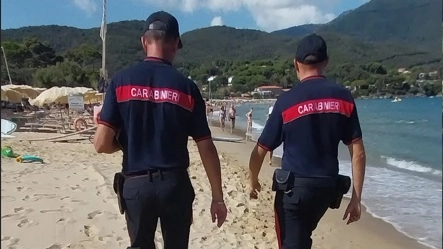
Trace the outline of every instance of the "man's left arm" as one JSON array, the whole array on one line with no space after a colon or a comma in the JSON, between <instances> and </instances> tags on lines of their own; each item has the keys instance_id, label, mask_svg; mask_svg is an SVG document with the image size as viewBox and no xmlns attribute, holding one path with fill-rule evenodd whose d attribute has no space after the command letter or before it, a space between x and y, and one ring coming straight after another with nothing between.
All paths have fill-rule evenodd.
<instances>
[{"instance_id":1,"label":"man's left arm","mask_svg":"<svg viewBox=\"0 0 443 249\"><path fill-rule=\"evenodd\" d=\"M269 116L269 118L261 135L256 146L254 148L251 154L249 163L250 177L251 182L257 182L259 173L265 157L267 152L275 150L282 142L282 128L283 122L281 109L276 105Z\"/></svg>"},{"instance_id":2,"label":"man's left arm","mask_svg":"<svg viewBox=\"0 0 443 249\"><path fill-rule=\"evenodd\" d=\"M122 124L122 121L119 108L118 107L115 82L111 81L107 89L105 97L104 103L100 111L97 122L97 128L96 132L94 136L94 147L98 153L103 153L110 154L116 152L121 149L120 145L116 139L116 136Z\"/></svg>"}]
</instances>

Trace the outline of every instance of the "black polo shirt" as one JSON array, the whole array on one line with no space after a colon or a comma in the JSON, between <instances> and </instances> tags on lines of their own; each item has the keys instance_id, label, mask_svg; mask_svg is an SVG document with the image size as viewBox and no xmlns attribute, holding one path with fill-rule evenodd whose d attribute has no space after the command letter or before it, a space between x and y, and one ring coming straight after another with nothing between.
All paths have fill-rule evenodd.
<instances>
[{"instance_id":1,"label":"black polo shirt","mask_svg":"<svg viewBox=\"0 0 443 249\"><path fill-rule=\"evenodd\" d=\"M205 110L205 103L198 88L195 83L178 72L169 62L156 58L151 57L116 74L110 83L107 89L99 123L110 127L119 132L118 139L122 147L123 155L123 172L128 173L138 172L150 169L188 168L189 164L189 156L187 148L188 136L198 141L211 138L211 133L207 122Z\"/></svg>"},{"instance_id":2,"label":"black polo shirt","mask_svg":"<svg viewBox=\"0 0 443 249\"><path fill-rule=\"evenodd\" d=\"M269 151L275 150L283 141L282 169L288 170L301 177L319 177L336 176L338 172L338 146L340 141L349 144L360 139L362 134L355 104L350 91L340 85L321 76L307 78L287 92L280 96L276 102L273 110L258 141L259 146Z\"/></svg>"}]
</instances>

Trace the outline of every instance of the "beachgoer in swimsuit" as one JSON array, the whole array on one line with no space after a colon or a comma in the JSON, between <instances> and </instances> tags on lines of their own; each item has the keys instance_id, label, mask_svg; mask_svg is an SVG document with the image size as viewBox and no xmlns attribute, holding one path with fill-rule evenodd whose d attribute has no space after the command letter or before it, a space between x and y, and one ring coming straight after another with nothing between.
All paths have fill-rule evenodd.
<instances>
[{"instance_id":1,"label":"beachgoer in swimsuit","mask_svg":"<svg viewBox=\"0 0 443 249\"><path fill-rule=\"evenodd\" d=\"M220 126L222 130L223 131L224 131L225 125L226 115L226 111L225 106L221 106L219 115L220 121Z\"/></svg>"},{"instance_id":2,"label":"beachgoer in swimsuit","mask_svg":"<svg viewBox=\"0 0 443 249\"><path fill-rule=\"evenodd\" d=\"M233 133L233 129L235 128L235 124L236 110L233 104L232 104L229 110L229 118L231 122L231 133Z\"/></svg>"},{"instance_id":3,"label":"beachgoer in swimsuit","mask_svg":"<svg viewBox=\"0 0 443 249\"><path fill-rule=\"evenodd\" d=\"M249 112L246 114L247 120L247 127L246 134L250 134L252 131L252 120L253 108L251 108Z\"/></svg>"}]
</instances>

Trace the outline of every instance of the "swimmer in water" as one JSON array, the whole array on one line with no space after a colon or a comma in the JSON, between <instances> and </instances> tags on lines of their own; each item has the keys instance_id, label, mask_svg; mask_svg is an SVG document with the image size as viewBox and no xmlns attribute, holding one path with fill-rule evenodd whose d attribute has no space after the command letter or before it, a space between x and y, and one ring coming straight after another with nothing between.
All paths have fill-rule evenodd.
<instances>
[{"instance_id":1,"label":"swimmer in water","mask_svg":"<svg viewBox=\"0 0 443 249\"><path fill-rule=\"evenodd\" d=\"M249 112L246 114L247 120L247 128L246 133L248 134L252 133L252 122L253 108L251 108Z\"/></svg>"}]
</instances>

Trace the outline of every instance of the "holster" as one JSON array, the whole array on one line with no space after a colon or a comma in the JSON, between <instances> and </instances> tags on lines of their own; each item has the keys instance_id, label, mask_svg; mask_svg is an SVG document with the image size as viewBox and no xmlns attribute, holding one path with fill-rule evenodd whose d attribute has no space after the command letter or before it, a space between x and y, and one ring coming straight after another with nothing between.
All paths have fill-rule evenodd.
<instances>
[{"instance_id":1,"label":"holster","mask_svg":"<svg viewBox=\"0 0 443 249\"><path fill-rule=\"evenodd\" d=\"M273 178L272 189L274 191L283 191L285 192L291 190L293 187L293 182L294 178L293 174L289 171L281 169L276 169L274 172Z\"/></svg>"},{"instance_id":2,"label":"holster","mask_svg":"<svg viewBox=\"0 0 443 249\"><path fill-rule=\"evenodd\" d=\"M351 186L351 179L349 176L339 175L338 176L336 182L336 187L335 196L333 196L332 200L329 207L332 209L338 209L340 206L344 194L346 194L349 190Z\"/></svg>"},{"instance_id":3,"label":"holster","mask_svg":"<svg viewBox=\"0 0 443 249\"><path fill-rule=\"evenodd\" d=\"M118 200L119 210L121 214L124 214L126 207L125 199L123 197L123 190L125 179L125 175L121 172L116 172L114 176L113 188L115 193L116 193Z\"/></svg>"}]
</instances>

